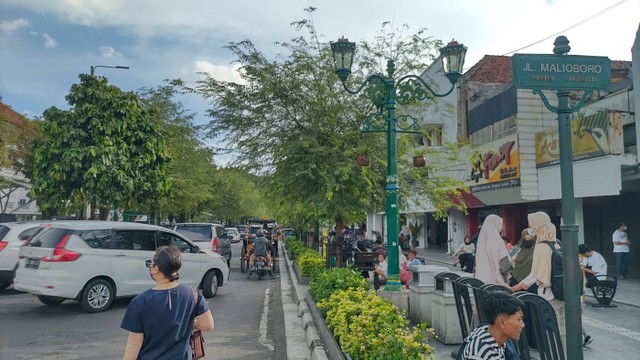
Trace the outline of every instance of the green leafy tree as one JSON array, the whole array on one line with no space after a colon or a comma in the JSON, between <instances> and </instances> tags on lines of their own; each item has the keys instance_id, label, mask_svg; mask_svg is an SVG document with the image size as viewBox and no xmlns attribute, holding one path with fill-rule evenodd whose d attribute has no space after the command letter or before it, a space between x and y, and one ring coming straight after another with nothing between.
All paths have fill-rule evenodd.
<instances>
[{"instance_id":1,"label":"green leafy tree","mask_svg":"<svg viewBox=\"0 0 640 360\"><path fill-rule=\"evenodd\" d=\"M364 115L381 113L363 94L355 98L345 92L336 76L329 44L320 42L311 18L293 24L298 30L306 33L287 42L279 43L284 53L272 60L247 40L230 43L227 47L234 55L239 64L242 83L219 81L208 75L193 90L212 100L213 106L208 112L212 119L209 125L209 136L225 135L239 156L239 162L255 169L269 180L267 188L270 203L277 207L278 218L295 219L296 223L309 225L317 220L334 219L339 229L346 222L362 220L366 211L380 210L384 202L384 188L386 168L386 144L381 134L363 134L359 131ZM424 28L407 37L402 36L403 29L395 29L386 22L374 43L362 42L358 54L352 81L359 83L369 74L382 72L383 59L392 58L396 61L398 75L422 72L428 64L424 59L435 59L435 51L441 42L426 36ZM364 150L369 154L372 166L361 168L355 164L354 157ZM435 197L437 207L445 209L451 204L447 197ZM399 157L405 156L407 147L400 147L400 152ZM428 182L429 177L422 176L421 181ZM442 191L431 191L436 195Z\"/></svg>"},{"instance_id":2,"label":"green leafy tree","mask_svg":"<svg viewBox=\"0 0 640 360\"><path fill-rule=\"evenodd\" d=\"M102 208L101 217L106 218L106 209L117 204L127 209L136 204L154 202L168 190L169 182L165 172L170 160L165 147L165 135L153 111L145 110L136 94L122 91L118 88L109 84L105 78L81 74L79 83L73 85L66 99L71 107L68 111L52 107L44 111L41 129L44 137L34 143L34 167L32 195L42 207L61 207L70 202L92 205L92 211L98 206Z\"/></svg>"},{"instance_id":3,"label":"green leafy tree","mask_svg":"<svg viewBox=\"0 0 640 360\"><path fill-rule=\"evenodd\" d=\"M160 201L158 210L164 215L173 214L185 215L195 212L201 204L209 201L214 198L212 183L216 171L216 167L213 161L213 152L199 139L199 128L193 123L194 115L184 108L181 102L176 100L178 89L183 83L179 80L171 80L167 84L153 88L144 88L138 92L145 107L156 114L155 118L166 134L166 150L173 161L168 165L166 173L171 185L167 193Z\"/></svg>"}]
</instances>

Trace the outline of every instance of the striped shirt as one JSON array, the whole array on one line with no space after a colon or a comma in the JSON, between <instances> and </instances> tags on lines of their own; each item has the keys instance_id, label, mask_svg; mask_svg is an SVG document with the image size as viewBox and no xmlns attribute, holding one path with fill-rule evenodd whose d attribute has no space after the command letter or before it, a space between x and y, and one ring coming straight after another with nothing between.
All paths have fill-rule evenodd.
<instances>
[{"instance_id":1,"label":"striped shirt","mask_svg":"<svg viewBox=\"0 0 640 360\"><path fill-rule=\"evenodd\" d=\"M462 356L462 360L502 360L506 359L505 354L505 350L503 346L499 346L493 337L488 331L488 325L481 325L474 330L465 340L465 345Z\"/></svg>"}]
</instances>

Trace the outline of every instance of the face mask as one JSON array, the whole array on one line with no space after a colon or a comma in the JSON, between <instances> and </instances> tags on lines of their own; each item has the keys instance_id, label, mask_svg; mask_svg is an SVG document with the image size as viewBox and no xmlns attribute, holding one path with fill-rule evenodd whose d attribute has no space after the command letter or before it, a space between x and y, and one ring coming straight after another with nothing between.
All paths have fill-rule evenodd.
<instances>
[{"instance_id":1,"label":"face mask","mask_svg":"<svg viewBox=\"0 0 640 360\"><path fill-rule=\"evenodd\" d=\"M532 229L530 228L528 228L527 231L528 235L532 236L533 238L534 234L534 233Z\"/></svg>"},{"instance_id":2,"label":"face mask","mask_svg":"<svg viewBox=\"0 0 640 360\"><path fill-rule=\"evenodd\" d=\"M622 228L624 232L625 231L627 230L627 226L623 226Z\"/></svg>"},{"instance_id":3,"label":"face mask","mask_svg":"<svg viewBox=\"0 0 640 360\"><path fill-rule=\"evenodd\" d=\"M523 247L527 248L531 248L534 244L534 240L523 240L522 243Z\"/></svg>"}]
</instances>

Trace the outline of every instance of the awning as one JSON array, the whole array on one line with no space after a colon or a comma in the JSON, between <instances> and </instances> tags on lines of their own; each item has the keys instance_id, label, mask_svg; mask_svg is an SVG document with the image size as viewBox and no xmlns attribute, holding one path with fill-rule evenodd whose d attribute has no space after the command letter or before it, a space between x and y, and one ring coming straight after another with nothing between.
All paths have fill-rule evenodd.
<instances>
[{"instance_id":1,"label":"awning","mask_svg":"<svg viewBox=\"0 0 640 360\"><path fill-rule=\"evenodd\" d=\"M467 208L480 208L486 206L482 201L472 194L466 191L460 191L460 195L461 196L457 197L451 194L449 196L452 202L458 205L462 205L463 201Z\"/></svg>"}]
</instances>

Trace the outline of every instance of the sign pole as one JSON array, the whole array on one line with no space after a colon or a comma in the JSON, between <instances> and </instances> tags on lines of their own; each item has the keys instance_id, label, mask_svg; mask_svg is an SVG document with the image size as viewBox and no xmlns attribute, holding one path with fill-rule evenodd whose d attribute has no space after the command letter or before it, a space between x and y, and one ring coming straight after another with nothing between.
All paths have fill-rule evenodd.
<instances>
[{"instance_id":1,"label":"sign pole","mask_svg":"<svg viewBox=\"0 0 640 360\"><path fill-rule=\"evenodd\" d=\"M571 140L571 123L570 116L573 110L569 104L569 90L564 90L557 91L558 106L557 110L559 127L560 166L562 201L562 223L560 227L562 235L563 259L563 265L564 273L563 284L565 292L565 300L566 348L567 358L573 360L583 360L582 343L582 327L580 305L580 299L582 279L578 262L578 234L579 228L575 221L575 201L573 177L573 160ZM570 50L568 38L559 36L554 43L554 54L561 55L566 55Z\"/></svg>"},{"instance_id":2,"label":"sign pole","mask_svg":"<svg viewBox=\"0 0 640 360\"><path fill-rule=\"evenodd\" d=\"M562 236L564 302L565 308L566 348L567 360L583 360L582 337L582 328L580 304L581 285L583 276L578 263L578 226L575 222L575 199L573 177L573 156L571 140L571 113L579 110L593 90L609 90L611 81L611 61L606 57L572 56L567 55L570 50L568 38L560 36L555 39L553 54L540 55L536 54L517 54L512 57L514 87L532 89L534 93L539 95L546 108L558 115L558 128L560 169L561 179L562 223L560 227ZM573 107L569 105L570 90L584 90L580 101ZM542 91L543 89L555 90L558 101L557 107L552 106Z\"/></svg>"}]
</instances>

